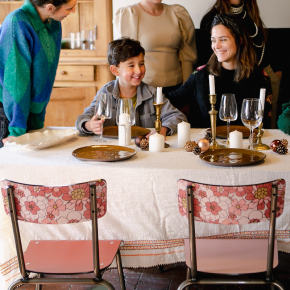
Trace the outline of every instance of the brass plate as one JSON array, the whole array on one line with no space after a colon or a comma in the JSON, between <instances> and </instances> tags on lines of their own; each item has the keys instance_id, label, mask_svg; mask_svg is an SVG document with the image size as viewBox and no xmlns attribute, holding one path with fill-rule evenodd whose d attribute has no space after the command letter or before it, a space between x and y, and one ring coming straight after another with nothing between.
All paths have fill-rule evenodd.
<instances>
[{"instance_id":1,"label":"brass plate","mask_svg":"<svg viewBox=\"0 0 290 290\"><path fill-rule=\"evenodd\" d=\"M130 158L136 154L136 152L134 149L120 146L110 145L91 145L93 146L88 146L79 148L74 150L72 153L73 156L80 160L87 161L107 162L124 160Z\"/></svg>"},{"instance_id":2,"label":"brass plate","mask_svg":"<svg viewBox=\"0 0 290 290\"><path fill-rule=\"evenodd\" d=\"M250 130L246 127L245 126L231 125L230 128L230 132L237 130L237 131L242 132L243 136L243 138L249 138L250 134ZM226 139L227 137L227 126L218 126L216 129L216 137L222 139ZM254 133L258 134L258 129L254 129Z\"/></svg>"},{"instance_id":3,"label":"brass plate","mask_svg":"<svg viewBox=\"0 0 290 290\"><path fill-rule=\"evenodd\" d=\"M263 153L258 151L253 150L241 149L234 149L229 148L225 149L221 149L209 150L200 154L199 157L201 160L212 165L221 166L239 166L250 165L263 161L266 157L267 156Z\"/></svg>"},{"instance_id":4,"label":"brass plate","mask_svg":"<svg viewBox=\"0 0 290 290\"><path fill-rule=\"evenodd\" d=\"M103 137L115 139L118 139L118 126L110 126L108 127L104 127L103 132ZM131 134L132 138L134 138L140 135L146 135L150 133L151 131L148 129L136 126L132 126L131 129Z\"/></svg>"}]
</instances>

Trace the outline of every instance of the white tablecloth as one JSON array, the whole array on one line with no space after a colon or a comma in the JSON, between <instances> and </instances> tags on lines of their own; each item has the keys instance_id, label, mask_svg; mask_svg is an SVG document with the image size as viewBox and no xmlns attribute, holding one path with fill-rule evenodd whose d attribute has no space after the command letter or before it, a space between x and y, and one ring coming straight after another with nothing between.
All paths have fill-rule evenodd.
<instances>
[{"instance_id":1,"label":"white tablecloth","mask_svg":"<svg viewBox=\"0 0 290 290\"><path fill-rule=\"evenodd\" d=\"M225 185L239 185L260 183L280 178L286 179L286 194L284 212L277 222L278 237L280 250L290 252L290 216L290 154L284 155L279 155L271 151L265 151L267 157L263 163L250 166L238 167L216 167L202 162L199 157L182 149L177 149L177 135L166 138L171 147L160 153L154 153L142 151L132 142L131 147L137 149L137 154L131 159L115 162L86 162L78 160L71 155L73 150L80 147L97 144L92 137L79 137L57 146L37 151L31 151L6 147L0 150L0 177L20 182L41 185L61 185L70 184L103 178L107 181L108 189L108 207L106 216L99 220L100 238L105 239L123 239L125 242L122 253L123 265L129 267L143 267L176 262L184 260L183 245L177 240L188 236L187 222L179 213L177 195L177 180L182 178L203 183ZM23 246L25 250L30 239L87 239L91 238L90 223L67 225L39 225L20 222L24 239ZM18 270L14 260L15 254L13 237L9 217L5 214L1 198L0 211L0 258L1 282L7 285L17 277ZM222 226L210 224L197 223L197 236L206 236L225 235L229 233L244 234L255 231L262 233L269 227L264 223L239 226ZM262 141L268 145L274 139L286 139L290 142L290 137L279 130L266 130ZM198 129L191 129L191 140L197 141L204 136L206 130ZM112 140L107 144L116 145L118 140ZM243 140L246 149L247 140ZM173 249L165 252L167 242L167 249ZM154 255L151 250L155 250Z\"/></svg>"}]
</instances>

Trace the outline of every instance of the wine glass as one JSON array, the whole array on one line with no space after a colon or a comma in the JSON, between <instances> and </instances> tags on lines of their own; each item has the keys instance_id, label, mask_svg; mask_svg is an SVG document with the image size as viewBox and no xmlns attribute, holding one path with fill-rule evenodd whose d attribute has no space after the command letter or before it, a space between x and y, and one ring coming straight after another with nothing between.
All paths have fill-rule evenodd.
<instances>
[{"instance_id":1,"label":"wine glass","mask_svg":"<svg viewBox=\"0 0 290 290\"><path fill-rule=\"evenodd\" d=\"M252 98L254 99L244 99L242 105L241 114L241 118L244 125L250 129L250 136L249 141L250 139L250 144L249 149L253 150L253 130L261 124L263 115L262 113L262 109L260 100L256 98Z\"/></svg>"},{"instance_id":2,"label":"wine glass","mask_svg":"<svg viewBox=\"0 0 290 290\"><path fill-rule=\"evenodd\" d=\"M223 94L222 97L220 105L219 114L219 118L224 121L227 121L227 144L229 147L229 141L230 125L230 121L235 121L237 118L238 114L237 110L237 106L235 96L234 94Z\"/></svg>"},{"instance_id":3,"label":"wine glass","mask_svg":"<svg viewBox=\"0 0 290 290\"><path fill-rule=\"evenodd\" d=\"M99 92L97 97L95 109L95 116L99 119L103 120L107 119L111 119L112 115L112 97L111 95L107 93ZM96 141L101 142L108 142L107 140L103 139L103 123L102 121L101 129L101 133L99 138L95 139Z\"/></svg>"},{"instance_id":4,"label":"wine glass","mask_svg":"<svg viewBox=\"0 0 290 290\"><path fill-rule=\"evenodd\" d=\"M119 145L125 146L130 145L131 139L131 129L129 132L130 126L131 126L135 124L135 110L133 104L132 99L119 99L117 101L116 122L119 127Z\"/></svg>"}]
</instances>

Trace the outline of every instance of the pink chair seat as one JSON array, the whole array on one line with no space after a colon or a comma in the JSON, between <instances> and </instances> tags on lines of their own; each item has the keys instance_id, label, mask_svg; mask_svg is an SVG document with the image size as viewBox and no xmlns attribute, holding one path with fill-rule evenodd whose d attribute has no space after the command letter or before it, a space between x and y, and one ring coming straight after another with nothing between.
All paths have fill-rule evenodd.
<instances>
[{"instance_id":1,"label":"pink chair seat","mask_svg":"<svg viewBox=\"0 0 290 290\"><path fill-rule=\"evenodd\" d=\"M196 239L197 270L203 272L221 274L241 274L263 272L267 271L265 260L267 259L268 243L268 239ZM189 239L184 239L185 245L186 263L189 268L191 267L190 256ZM273 268L278 265L277 241L275 240Z\"/></svg>"},{"instance_id":2,"label":"pink chair seat","mask_svg":"<svg viewBox=\"0 0 290 290\"><path fill-rule=\"evenodd\" d=\"M94 272L93 263L93 257L92 240L31 240L24 257L27 271L51 274L72 274ZM121 240L99 240L99 248L100 270L107 268L111 264L120 245Z\"/></svg>"}]
</instances>

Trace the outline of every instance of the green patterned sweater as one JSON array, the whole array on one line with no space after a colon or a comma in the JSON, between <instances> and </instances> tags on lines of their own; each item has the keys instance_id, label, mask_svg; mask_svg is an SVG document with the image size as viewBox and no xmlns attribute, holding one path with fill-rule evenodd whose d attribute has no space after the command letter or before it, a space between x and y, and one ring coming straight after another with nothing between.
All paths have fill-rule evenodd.
<instances>
[{"instance_id":1,"label":"green patterned sweater","mask_svg":"<svg viewBox=\"0 0 290 290\"><path fill-rule=\"evenodd\" d=\"M9 136L19 136L25 133L29 130L42 128L44 123L46 108L49 101L56 73L59 58L61 42L61 26L60 22L50 19L48 23L43 23L40 18L38 13L32 4L27 0L22 7L10 13L4 21L0 29L0 101L3 105L5 114L9 121Z\"/></svg>"}]
</instances>

